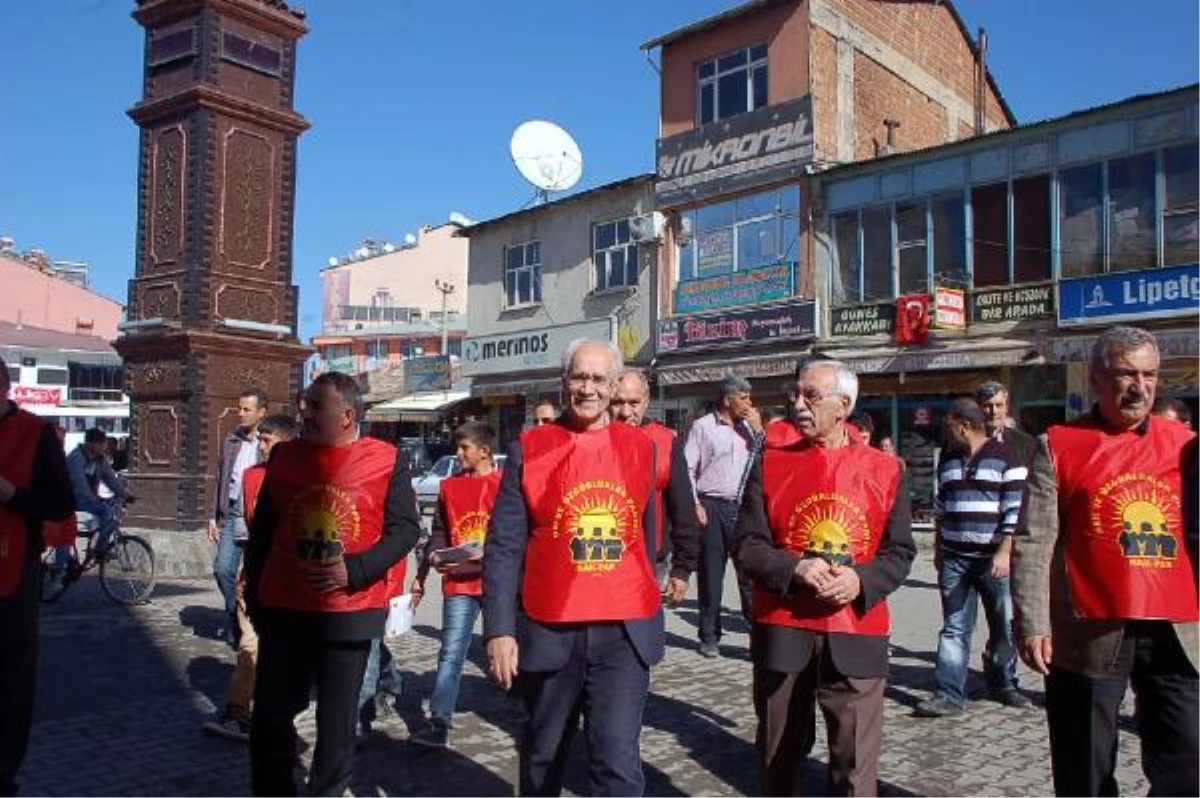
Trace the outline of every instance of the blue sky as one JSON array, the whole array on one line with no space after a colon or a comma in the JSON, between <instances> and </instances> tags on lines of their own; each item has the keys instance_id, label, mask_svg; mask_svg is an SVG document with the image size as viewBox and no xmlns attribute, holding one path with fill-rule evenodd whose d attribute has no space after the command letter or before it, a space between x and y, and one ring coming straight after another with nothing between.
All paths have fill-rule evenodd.
<instances>
[{"instance_id":1,"label":"blue sky","mask_svg":"<svg viewBox=\"0 0 1200 798\"><path fill-rule=\"evenodd\" d=\"M300 287L301 335L305 340L320 328L320 269L331 255L346 254L364 238L399 240L423 223L440 223L457 210L478 221L525 206L533 192L512 167L507 148L513 127L528 118L552 118L576 136L584 155L583 189L651 170L657 124L658 81L639 46L644 41L737 4L738 0L463 0L308 0L310 34L301 42L296 106L314 125L300 140L294 279ZM142 31L130 16L134 0L3 0L0 4L0 115L0 235L13 235L20 250L39 245L56 259L89 261L96 290L123 301L134 270L137 129L124 113L140 96ZM956 4L972 31L982 26L988 30L990 66L1019 122L1027 122L1197 81L1198 10L1195 0L962 0Z\"/></svg>"}]
</instances>

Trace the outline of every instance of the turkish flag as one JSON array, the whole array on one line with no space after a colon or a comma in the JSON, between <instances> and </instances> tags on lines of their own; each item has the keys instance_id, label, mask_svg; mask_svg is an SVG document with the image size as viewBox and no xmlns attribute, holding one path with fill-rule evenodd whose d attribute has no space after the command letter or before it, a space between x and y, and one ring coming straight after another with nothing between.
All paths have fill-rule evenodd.
<instances>
[{"instance_id":1,"label":"turkish flag","mask_svg":"<svg viewBox=\"0 0 1200 798\"><path fill-rule=\"evenodd\" d=\"M899 344L923 344L927 343L930 320L929 314L930 300L929 295L909 295L899 297L896 302L895 342Z\"/></svg>"}]
</instances>

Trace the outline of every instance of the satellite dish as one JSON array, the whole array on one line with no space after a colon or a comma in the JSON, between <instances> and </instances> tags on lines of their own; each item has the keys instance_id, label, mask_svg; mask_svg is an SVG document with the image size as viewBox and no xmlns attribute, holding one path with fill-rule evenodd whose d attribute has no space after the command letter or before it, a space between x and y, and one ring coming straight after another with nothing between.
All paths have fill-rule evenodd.
<instances>
[{"instance_id":1,"label":"satellite dish","mask_svg":"<svg viewBox=\"0 0 1200 798\"><path fill-rule=\"evenodd\" d=\"M340 263L340 259L335 256L329 258L327 262L329 267L337 267Z\"/></svg>"},{"instance_id":2,"label":"satellite dish","mask_svg":"<svg viewBox=\"0 0 1200 798\"><path fill-rule=\"evenodd\" d=\"M417 242L417 237L411 233L407 233L404 237L404 241L406 245L415 245Z\"/></svg>"},{"instance_id":3,"label":"satellite dish","mask_svg":"<svg viewBox=\"0 0 1200 798\"><path fill-rule=\"evenodd\" d=\"M577 183L582 174L583 159L579 147L567 132L555 124L541 120L532 120L523 123L517 127L512 136L510 148L514 164L523 177L537 189L539 197L544 201L550 191L565 191Z\"/></svg>"},{"instance_id":4,"label":"satellite dish","mask_svg":"<svg viewBox=\"0 0 1200 798\"><path fill-rule=\"evenodd\" d=\"M384 243L383 248L384 253L391 253L395 251L395 247L390 241Z\"/></svg>"}]
</instances>

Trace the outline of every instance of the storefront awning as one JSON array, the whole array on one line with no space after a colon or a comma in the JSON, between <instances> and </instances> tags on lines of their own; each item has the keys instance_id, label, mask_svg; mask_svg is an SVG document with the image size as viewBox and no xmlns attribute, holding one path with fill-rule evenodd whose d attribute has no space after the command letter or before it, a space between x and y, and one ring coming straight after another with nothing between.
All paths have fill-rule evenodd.
<instances>
[{"instance_id":1,"label":"storefront awning","mask_svg":"<svg viewBox=\"0 0 1200 798\"><path fill-rule=\"evenodd\" d=\"M366 420L372 422L392 422L399 421L422 422L433 422L438 420L444 412L452 406L470 398L470 391L435 391L416 393L376 405L366 412Z\"/></svg>"},{"instance_id":2,"label":"storefront awning","mask_svg":"<svg viewBox=\"0 0 1200 798\"><path fill-rule=\"evenodd\" d=\"M799 353L753 356L737 358L727 356L705 358L689 357L687 362L676 365L661 365L655 370L660 385L679 385L691 383L715 383L729 376L737 376L747 378L762 378L789 376L794 373Z\"/></svg>"},{"instance_id":3,"label":"storefront awning","mask_svg":"<svg viewBox=\"0 0 1200 798\"><path fill-rule=\"evenodd\" d=\"M510 395L515 396L521 396L556 393L562 388L561 378L557 377L549 378L531 378L520 381L509 380L501 381L488 381L482 377L475 377L472 383L471 395L476 397Z\"/></svg>"},{"instance_id":4,"label":"storefront awning","mask_svg":"<svg viewBox=\"0 0 1200 798\"><path fill-rule=\"evenodd\" d=\"M948 341L937 347L915 347L907 349L880 347L855 349L821 348L821 353L842 361L858 374L912 372L935 370L970 369L1045 363L1045 359L1036 343L1017 339L986 337Z\"/></svg>"}]
</instances>

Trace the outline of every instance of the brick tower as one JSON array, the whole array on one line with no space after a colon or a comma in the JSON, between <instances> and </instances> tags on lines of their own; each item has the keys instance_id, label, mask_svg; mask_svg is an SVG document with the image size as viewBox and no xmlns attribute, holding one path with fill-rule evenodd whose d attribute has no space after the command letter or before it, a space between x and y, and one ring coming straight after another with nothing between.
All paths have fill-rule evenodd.
<instances>
[{"instance_id":1,"label":"brick tower","mask_svg":"<svg viewBox=\"0 0 1200 798\"><path fill-rule=\"evenodd\" d=\"M213 506L213 467L224 439L236 423L237 397L245 387L262 386L275 409L290 407L299 387L300 365L309 352L297 339L297 289L292 283L292 248L297 138L309 125L293 108L296 43L307 31L302 13L277 0L139 0L133 16L145 29L143 99L128 112L140 129L140 144L136 270L129 288L127 321L115 346L126 361L127 391L132 399L130 457L131 491L140 498L126 517L130 526L193 531L204 526Z\"/></svg>"}]
</instances>

